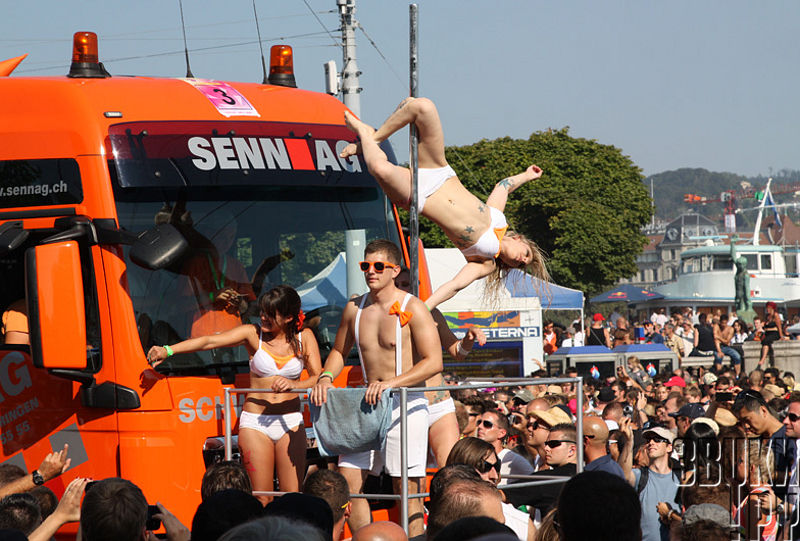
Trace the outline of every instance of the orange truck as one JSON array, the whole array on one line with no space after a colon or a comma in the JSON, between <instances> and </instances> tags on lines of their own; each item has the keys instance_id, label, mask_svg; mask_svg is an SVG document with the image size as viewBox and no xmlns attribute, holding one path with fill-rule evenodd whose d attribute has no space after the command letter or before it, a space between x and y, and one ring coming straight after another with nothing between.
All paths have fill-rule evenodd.
<instances>
[{"instance_id":1,"label":"orange truck","mask_svg":"<svg viewBox=\"0 0 800 541\"><path fill-rule=\"evenodd\" d=\"M257 318L255 296L282 282L301 290L308 321L314 324L324 359L348 295L335 263L346 250L347 231L360 231L365 239L383 237L402 242L396 213L358 156L341 160L338 152L355 137L343 124L344 105L329 95L293 88L290 48L273 49L269 84L239 83L194 79L110 76L98 61L96 36L85 32L76 34L71 69L66 77L8 77L17 60L0 65L0 88L7 99L0 100L0 273L0 311L25 298L31 345L0 345L0 462L16 464L31 472L48 453L68 443L72 468L47 484L59 495L72 478L122 476L140 485L150 503L160 501L188 525L200 500L199 485L207 464L223 454L218 448L223 434L223 387L248 387L248 356L243 347L170 357L154 371L144 357L150 346L173 343L207 329ZM242 313L215 314L214 291L232 287L245 303Z\"/></svg>"}]
</instances>

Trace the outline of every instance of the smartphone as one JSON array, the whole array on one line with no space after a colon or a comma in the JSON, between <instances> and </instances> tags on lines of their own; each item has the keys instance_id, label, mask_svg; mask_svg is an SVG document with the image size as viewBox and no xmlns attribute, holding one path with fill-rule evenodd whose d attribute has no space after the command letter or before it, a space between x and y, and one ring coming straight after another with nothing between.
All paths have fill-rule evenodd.
<instances>
[{"instance_id":1,"label":"smartphone","mask_svg":"<svg viewBox=\"0 0 800 541\"><path fill-rule=\"evenodd\" d=\"M732 392L717 392L715 395L715 400L719 402L724 402L731 401L735 398L734 397Z\"/></svg>"},{"instance_id":2,"label":"smartphone","mask_svg":"<svg viewBox=\"0 0 800 541\"><path fill-rule=\"evenodd\" d=\"M146 530L153 531L160 529L161 525L161 520L157 518L153 518L155 514L160 514L161 512L157 505L148 505L146 526Z\"/></svg>"}]
</instances>

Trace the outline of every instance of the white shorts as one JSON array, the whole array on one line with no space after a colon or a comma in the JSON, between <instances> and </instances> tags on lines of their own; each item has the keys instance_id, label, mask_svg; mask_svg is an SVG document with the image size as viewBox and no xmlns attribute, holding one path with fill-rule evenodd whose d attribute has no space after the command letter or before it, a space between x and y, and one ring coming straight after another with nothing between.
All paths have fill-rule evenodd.
<instances>
[{"instance_id":1,"label":"white shorts","mask_svg":"<svg viewBox=\"0 0 800 541\"><path fill-rule=\"evenodd\" d=\"M244 411L240 413L240 430L245 428L258 431L267 436L274 442L277 442L281 437L299 426L303 425L303 415L299 412L295 412L279 415L258 414Z\"/></svg>"},{"instance_id":2,"label":"white shorts","mask_svg":"<svg viewBox=\"0 0 800 541\"><path fill-rule=\"evenodd\" d=\"M448 165L438 168L418 168L418 212L421 213L427 198L437 191L449 178L457 176L454 170Z\"/></svg>"},{"instance_id":3,"label":"white shorts","mask_svg":"<svg viewBox=\"0 0 800 541\"><path fill-rule=\"evenodd\" d=\"M432 426L436 422L449 413L455 413L455 408L453 398L448 398L448 399L431 404L428 405L428 427Z\"/></svg>"},{"instance_id":4,"label":"white shorts","mask_svg":"<svg viewBox=\"0 0 800 541\"><path fill-rule=\"evenodd\" d=\"M383 451L367 451L346 455L340 455L338 463L339 467L359 469L374 474L379 474L384 467L389 475L393 477L400 477L402 473L401 466L401 437L400 414L400 399L399 394L394 394L393 399L391 423L387 436L386 444ZM426 477L426 465L428 434L428 415L427 400L422 392L408 393L407 410L408 459L407 461L409 477Z\"/></svg>"}]
</instances>

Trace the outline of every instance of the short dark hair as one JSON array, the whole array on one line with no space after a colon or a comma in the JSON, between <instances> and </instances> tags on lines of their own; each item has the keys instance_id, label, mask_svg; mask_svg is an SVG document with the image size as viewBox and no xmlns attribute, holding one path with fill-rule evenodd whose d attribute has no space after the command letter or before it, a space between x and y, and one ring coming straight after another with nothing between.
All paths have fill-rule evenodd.
<instances>
[{"instance_id":1,"label":"short dark hair","mask_svg":"<svg viewBox=\"0 0 800 541\"><path fill-rule=\"evenodd\" d=\"M386 239L375 239L366 245L364 252L365 257L370 254L377 253L382 253L386 254L388 261L396 265L400 265L402 261L401 252L395 243Z\"/></svg>"},{"instance_id":2,"label":"short dark hair","mask_svg":"<svg viewBox=\"0 0 800 541\"><path fill-rule=\"evenodd\" d=\"M137 541L145 530L147 514L147 502L140 488L130 481L120 478L108 478L97 482L86 493L81 508L80 527L83 541L105 541L111 539L118 541Z\"/></svg>"},{"instance_id":3,"label":"short dark hair","mask_svg":"<svg viewBox=\"0 0 800 541\"><path fill-rule=\"evenodd\" d=\"M14 464L0 464L0 487L4 486L27 475L26 471L20 467Z\"/></svg>"},{"instance_id":4,"label":"short dark hair","mask_svg":"<svg viewBox=\"0 0 800 541\"><path fill-rule=\"evenodd\" d=\"M463 398L461 401L464 406L478 408L481 414L487 410L486 400L478 395L474 395Z\"/></svg>"},{"instance_id":5,"label":"short dark hair","mask_svg":"<svg viewBox=\"0 0 800 541\"><path fill-rule=\"evenodd\" d=\"M498 409L494 408L486 411L483 413L491 413L495 415L498 421L497 423L498 427L508 432L510 427L510 424L506 415Z\"/></svg>"},{"instance_id":6,"label":"short dark hair","mask_svg":"<svg viewBox=\"0 0 800 541\"><path fill-rule=\"evenodd\" d=\"M281 516L267 516L238 525L220 537L218 541L247 541L267 539L283 540L326 541L325 536L322 531L308 523Z\"/></svg>"},{"instance_id":7,"label":"short dark hair","mask_svg":"<svg viewBox=\"0 0 800 541\"><path fill-rule=\"evenodd\" d=\"M206 500L216 492L227 489L237 489L247 493L252 493L252 488L251 481L244 467L240 462L234 461L223 461L210 465L204 474L201 485L201 497L202 501Z\"/></svg>"},{"instance_id":8,"label":"short dark hair","mask_svg":"<svg viewBox=\"0 0 800 541\"><path fill-rule=\"evenodd\" d=\"M481 480L480 476L474 468L466 464L451 464L441 468L434 475L431 480L429 492L430 503L429 510L432 513L446 487L452 483L461 480Z\"/></svg>"},{"instance_id":9,"label":"short dark hair","mask_svg":"<svg viewBox=\"0 0 800 541\"><path fill-rule=\"evenodd\" d=\"M259 500L251 494L237 489L224 489L214 493L200 503L196 511L191 524L191 539L195 541L215 541L226 532L238 525L261 516L263 508Z\"/></svg>"},{"instance_id":10,"label":"short dark hair","mask_svg":"<svg viewBox=\"0 0 800 541\"><path fill-rule=\"evenodd\" d=\"M557 509L558 522L562 541L581 541L588 539L599 541L639 541L641 537L641 506L638 495L632 486L620 477L602 471L591 471L580 473L565 483L558 500ZM588 506L586 501L587 495L591 495L592 503Z\"/></svg>"},{"instance_id":11,"label":"short dark hair","mask_svg":"<svg viewBox=\"0 0 800 541\"><path fill-rule=\"evenodd\" d=\"M564 423L560 423L550 428L550 433L555 432L559 432L563 433L565 437L577 443L577 431L575 426L571 424Z\"/></svg>"},{"instance_id":12,"label":"short dark hair","mask_svg":"<svg viewBox=\"0 0 800 541\"><path fill-rule=\"evenodd\" d=\"M492 535L493 539L507 538L510 540L517 540L518 538L512 529L487 516L469 516L453 521L442 529L435 537L435 541L460 541L472 539L488 535Z\"/></svg>"},{"instance_id":13,"label":"short dark hair","mask_svg":"<svg viewBox=\"0 0 800 541\"><path fill-rule=\"evenodd\" d=\"M461 518L472 516L481 516L483 511L483 503L485 498L493 496L500 498L499 494L495 486L484 480L468 480L462 479L447 485L439 498L434 510L429 515L427 529L427 539L432 539L447 525Z\"/></svg>"},{"instance_id":14,"label":"short dark hair","mask_svg":"<svg viewBox=\"0 0 800 541\"><path fill-rule=\"evenodd\" d=\"M49 516L54 511L58 504L58 499L54 492L47 487L42 485L43 486L37 486L27 492L35 497L39 505L43 520Z\"/></svg>"},{"instance_id":15,"label":"short dark hair","mask_svg":"<svg viewBox=\"0 0 800 541\"><path fill-rule=\"evenodd\" d=\"M42 523L42 518L39 506L35 497L27 493L18 493L9 495L0 500L0 529L7 529L18 530L28 536Z\"/></svg>"},{"instance_id":16,"label":"short dark hair","mask_svg":"<svg viewBox=\"0 0 800 541\"><path fill-rule=\"evenodd\" d=\"M682 525L681 541L726 541L733 538L729 529L715 522L708 520L700 520L689 525Z\"/></svg>"},{"instance_id":17,"label":"short dark hair","mask_svg":"<svg viewBox=\"0 0 800 541\"><path fill-rule=\"evenodd\" d=\"M336 471L325 469L321 469L316 471L307 477L303 485L303 493L318 497L326 501L330 507L333 514L333 519L334 523L338 522L344 516L345 506L350 501L349 488L347 482L343 475Z\"/></svg>"},{"instance_id":18,"label":"short dark hair","mask_svg":"<svg viewBox=\"0 0 800 541\"><path fill-rule=\"evenodd\" d=\"M744 409L750 412L754 412L759 410L763 405L769 412L769 408L767 403L760 392L751 389L740 392L736 397L731 409L734 414L738 416L740 411Z\"/></svg>"}]
</instances>

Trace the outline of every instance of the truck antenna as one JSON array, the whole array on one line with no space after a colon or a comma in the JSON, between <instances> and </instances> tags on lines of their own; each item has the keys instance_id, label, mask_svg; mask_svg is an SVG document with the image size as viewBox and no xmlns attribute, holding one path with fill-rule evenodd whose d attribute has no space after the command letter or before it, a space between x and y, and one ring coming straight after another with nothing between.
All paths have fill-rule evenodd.
<instances>
[{"instance_id":1,"label":"truck antenna","mask_svg":"<svg viewBox=\"0 0 800 541\"><path fill-rule=\"evenodd\" d=\"M253 0L254 17L257 30L258 39L261 58L263 77L262 84L268 84L268 79L266 67L262 41L260 32L260 28L257 13L255 0Z\"/></svg>"},{"instance_id":2,"label":"truck antenna","mask_svg":"<svg viewBox=\"0 0 800 541\"><path fill-rule=\"evenodd\" d=\"M181 17L182 28L184 45L185 53L186 67L187 69L186 74L186 78L194 78L190 68L188 50L187 42L186 37L185 24L183 11L182 4L182 0L179 0L179 6Z\"/></svg>"}]
</instances>

